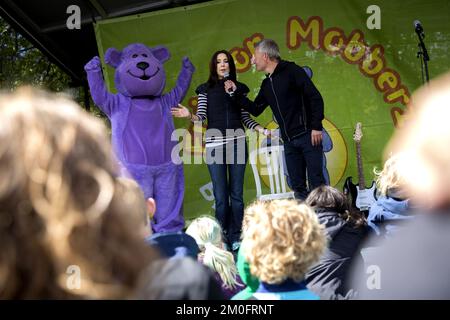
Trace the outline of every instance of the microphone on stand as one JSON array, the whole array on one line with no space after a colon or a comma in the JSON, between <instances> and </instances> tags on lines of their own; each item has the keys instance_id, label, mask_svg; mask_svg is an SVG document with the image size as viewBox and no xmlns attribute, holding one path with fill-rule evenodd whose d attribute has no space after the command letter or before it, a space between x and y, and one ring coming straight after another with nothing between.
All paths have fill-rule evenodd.
<instances>
[{"instance_id":1,"label":"microphone on stand","mask_svg":"<svg viewBox=\"0 0 450 320\"><path fill-rule=\"evenodd\" d=\"M422 81L424 84L428 82L429 82L429 78L428 63L426 62L430 61L430 58L427 51L424 41L425 36L422 24L419 20L415 20L413 23L417 35L419 40L419 45L418 43L419 50L416 56L420 59L421 63Z\"/></svg>"},{"instance_id":2,"label":"microphone on stand","mask_svg":"<svg viewBox=\"0 0 450 320\"><path fill-rule=\"evenodd\" d=\"M424 31L420 21L419 20L415 20L414 22L415 32L420 36L423 38L425 37Z\"/></svg>"}]
</instances>

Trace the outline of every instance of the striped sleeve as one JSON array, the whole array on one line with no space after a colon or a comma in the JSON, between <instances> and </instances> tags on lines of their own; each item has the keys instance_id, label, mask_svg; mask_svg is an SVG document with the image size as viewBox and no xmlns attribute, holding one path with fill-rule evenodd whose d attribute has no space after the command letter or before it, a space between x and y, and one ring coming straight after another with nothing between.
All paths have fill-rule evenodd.
<instances>
[{"instance_id":1,"label":"striped sleeve","mask_svg":"<svg viewBox=\"0 0 450 320\"><path fill-rule=\"evenodd\" d=\"M201 94L198 94L198 99L197 110L196 115L200 118L201 122L204 122L207 118L207 94L203 93L199 93Z\"/></svg>"},{"instance_id":2,"label":"striped sleeve","mask_svg":"<svg viewBox=\"0 0 450 320\"><path fill-rule=\"evenodd\" d=\"M258 124L259 126L259 123L252 119L250 116L249 112L248 112L243 109L241 109L241 120L244 125L245 126L250 129L255 129Z\"/></svg>"}]
</instances>

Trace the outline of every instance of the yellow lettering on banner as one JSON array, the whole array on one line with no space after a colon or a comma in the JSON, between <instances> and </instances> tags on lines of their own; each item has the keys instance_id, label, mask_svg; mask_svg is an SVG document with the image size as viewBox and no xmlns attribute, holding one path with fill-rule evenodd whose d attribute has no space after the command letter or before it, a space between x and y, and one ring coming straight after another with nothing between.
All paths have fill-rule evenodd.
<instances>
[{"instance_id":1,"label":"yellow lettering on banner","mask_svg":"<svg viewBox=\"0 0 450 320\"><path fill-rule=\"evenodd\" d=\"M399 81L399 75L394 71L390 69L387 69L384 71L377 77L376 82L377 88L382 91L387 91L391 89L395 89L398 85Z\"/></svg>"},{"instance_id":2,"label":"yellow lettering on banner","mask_svg":"<svg viewBox=\"0 0 450 320\"><path fill-rule=\"evenodd\" d=\"M355 64L359 62L365 55L367 46L364 42L364 36L361 31L355 29L351 34L345 48L342 56L348 63Z\"/></svg>"},{"instance_id":3,"label":"yellow lettering on banner","mask_svg":"<svg viewBox=\"0 0 450 320\"><path fill-rule=\"evenodd\" d=\"M331 27L323 32L323 21L321 17L317 16L309 17L306 22L297 16L290 16L286 25L286 44L289 49L298 49L302 43L307 43L311 50L317 50L321 49L328 54L334 56L339 54L343 60L350 64L357 64L361 73L367 77L372 78L377 91L385 93L383 97L385 102L391 104L398 102L406 106L410 100L410 96L407 87L402 84L400 75L396 71L386 67L386 61L384 57L384 48L380 44L376 44L369 48L364 39L364 33L357 29L352 31L347 38L343 30L337 27ZM251 58L254 53L254 47L256 43L264 39L264 35L260 33L254 33L249 37L244 39L242 43L242 47L238 46L229 50L235 62L237 72L242 73L248 71L251 66ZM403 111L400 107L395 107L391 109L391 115L395 125L401 122Z\"/></svg>"},{"instance_id":4,"label":"yellow lettering on banner","mask_svg":"<svg viewBox=\"0 0 450 320\"><path fill-rule=\"evenodd\" d=\"M384 68L385 62L383 55L384 51L382 47L378 45L374 45L370 50L369 52L370 52L362 62L360 66L361 71L366 75L370 77L375 75L381 71Z\"/></svg>"},{"instance_id":5,"label":"yellow lettering on banner","mask_svg":"<svg viewBox=\"0 0 450 320\"><path fill-rule=\"evenodd\" d=\"M404 122L405 118L405 114L404 110L399 107L392 107L391 110L391 117L393 121L395 127L400 128L401 128Z\"/></svg>"},{"instance_id":6,"label":"yellow lettering on banner","mask_svg":"<svg viewBox=\"0 0 450 320\"><path fill-rule=\"evenodd\" d=\"M404 105L406 105L408 104L410 100L410 96L407 88L402 85L399 89L388 95L387 96L386 98L387 102L391 103L400 102Z\"/></svg>"},{"instance_id":7,"label":"yellow lettering on banner","mask_svg":"<svg viewBox=\"0 0 450 320\"><path fill-rule=\"evenodd\" d=\"M256 33L250 37L245 39L243 45L244 43L244 48L251 54L249 55L253 55L255 50L254 47L257 42L259 42L264 39L264 36L260 33Z\"/></svg>"},{"instance_id":8,"label":"yellow lettering on banner","mask_svg":"<svg viewBox=\"0 0 450 320\"><path fill-rule=\"evenodd\" d=\"M247 71L250 68L251 64L251 57L247 51L241 48L234 48L230 50L230 53L235 61L236 71L240 73Z\"/></svg>"},{"instance_id":9,"label":"yellow lettering on banner","mask_svg":"<svg viewBox=\"0 0 450 320\"><path fill-rule=\"evenodd\" d=\"M323 43L323 44L322 48L327 52L330 54L335 55L339 53L343 50L344 46L344 34L342 30L338 28L330 28L324 32ZM337 39L337 43L333 40Z\"/></svg>"},{"instance_id":10,"label":"yellow lettering on banner","mask_svg":"<svg viewBox=\"0 0 450 320\"><path fill-rule=\"evenodd\" d=\"M251 65L251 57L254 52L254 45L258 42L264 39L264 35L260 33L255 33L249 37L244 39L243 43L243 47L234 47L229 51L233 58L235 62L236 68L236 72L241 73L245 72L250 69Z\"/></svg>"},{"instance_id":11,"label":"yellow lettering on banner","mask_svg":"<svg viewBox=\"0 0 450 320\"><path fill-rule=\"evenodd\" d=\"M297 16L293 16L288 19L287 26L287 44L288 48L293 49L297 49L301 44L303 40L307 41L310 48L314 50L320 49L322 28L323 22L321 18L317 16L310 17L306 24Z\"/></svg>"}]
</instances>

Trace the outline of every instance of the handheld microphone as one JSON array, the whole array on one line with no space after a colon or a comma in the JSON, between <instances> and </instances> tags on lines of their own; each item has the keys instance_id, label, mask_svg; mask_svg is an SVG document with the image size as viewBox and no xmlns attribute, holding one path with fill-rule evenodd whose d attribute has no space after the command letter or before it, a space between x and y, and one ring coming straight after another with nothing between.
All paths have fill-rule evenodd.
<instances>
[{"instance_id":1,"label":"handheld microphone","mask_svg":"<svg viewBox=\"0 0 450 320\"><path fill-rule=\"evenodd\" d=\"M414 24L415 30L416 33L420 36L425 37L423 28L420 21L419 20L415 20L413 24Z\"/></svg>"},{"instance_id":2,"label":"handheld microphone","mask_svg":"<svg viewBox=\"0 0 450 320\"><path fill-rule=\"evenodd\" d=\"M225 81L230 80L231 80L229 76L230 76L229 73L230 72L225 72L224 75L224 79ZM227 92L230 96L233 96L234 92L232 88L229 88Z\"/></svg>"}]
</instances>

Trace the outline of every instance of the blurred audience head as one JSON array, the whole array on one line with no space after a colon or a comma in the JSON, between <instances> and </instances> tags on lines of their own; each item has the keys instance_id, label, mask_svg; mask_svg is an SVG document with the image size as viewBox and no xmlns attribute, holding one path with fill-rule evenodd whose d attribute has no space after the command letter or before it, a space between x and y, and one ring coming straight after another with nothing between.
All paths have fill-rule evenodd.
<instances>
[{"instance_id":1,"label":"blurred audience head","mask_svg":"<svg viewBox=\"0 0 450 320\"><path fill-rule=\"evenodd\" d=\"M135 231L142 221L129 214L130 204L124 200L125 188L115 180L116 170L110 143L103 124L99 120L85 112L77 105L64 97L29 88L21 88L16 93L0 95L0 271L0 298L123 298L132 296L141 271L156 256ZM79 270L78 274L72 274L72 270Z\"/></svg>"},{"instance_id":2,"label":"blurred audience head","mask_svg":"<svg viewBox=\"0 0 450 320\"><path fill-rule=\"evenodd\" d=\"M402 125L395 133L385 151L385 155L398 154L399 156L397 167L402 177L406 179L408 191L413 199L423 206L437 209L450 207L450 190L448 186L450 179L450 134L450 73L447 74L433 81L428 85L423 87L413 95Z\"/></svg>"}]
</instances>

